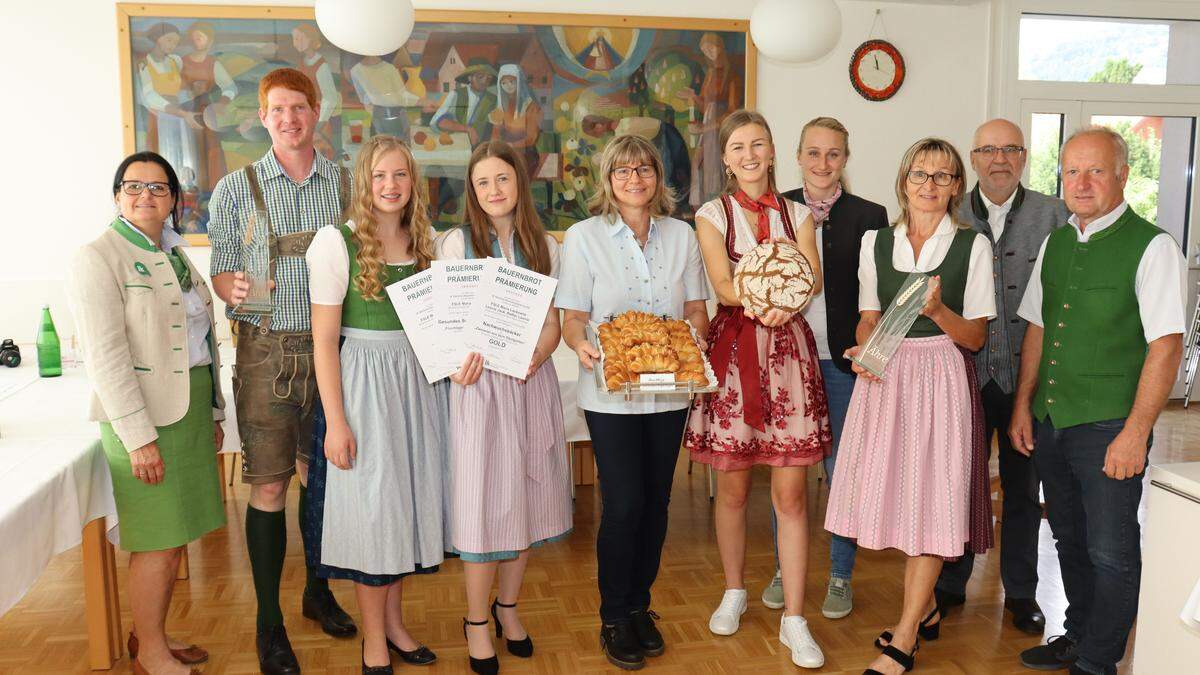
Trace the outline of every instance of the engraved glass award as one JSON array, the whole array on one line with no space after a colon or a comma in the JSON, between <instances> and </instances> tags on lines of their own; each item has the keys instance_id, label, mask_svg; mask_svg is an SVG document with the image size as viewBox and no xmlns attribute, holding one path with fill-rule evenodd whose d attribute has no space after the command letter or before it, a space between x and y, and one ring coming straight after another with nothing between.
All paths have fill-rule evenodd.
<instances>
[{"instance_id":1,"label":"engraved glass award","mask_svg":"<svg viewBox=\"0 0 1200 675\"><path fill-rule=\"evenodd\" d=\"M272 315L273 305L269 284L270 278L269 230L266 213L257 209L241 210L240 218L243 226L242 257L245 277L250 286L246 299L235 310L240 313L264 315Z\"/></svg>"},{"instance_id":2,"label":"engraved glass award","mask_svg":"<svg viewBox=\"0 0 1200 675\"><path fill-rule=\"evenodd\" d=\"M930 277L921 273L914 272L909 274L902 284L897 294L857 356L851 360L881 379L889 362L922 310Z\"/></svg>"}]
</instances>

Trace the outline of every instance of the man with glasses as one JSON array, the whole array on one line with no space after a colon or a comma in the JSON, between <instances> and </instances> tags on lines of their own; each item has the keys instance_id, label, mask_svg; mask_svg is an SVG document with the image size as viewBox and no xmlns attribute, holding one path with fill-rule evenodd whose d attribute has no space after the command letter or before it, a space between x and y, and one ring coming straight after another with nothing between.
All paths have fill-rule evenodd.
<instances>
[{"instance_id":1,"label":"man with glasses","mask_svg":"<svg viewBox=\"0 0 1200 675\"><path fill-rule=\"evenodd\" d=\"M1107 675L1115 674L1136 616L1142 563L1138 511L1153 427L1175 381L1182 354L1187 269L1179 244L1167 233L1140 217L1125 201L1123 193L1129 173L1127 144L1119 134L1103 127L1090 127L1071 135L1061 150L1063 193L1071 213L1068 227L1053 232L1042 245L1018 313L1027 321L1010 432L1016 450L1032 456L1044 484L1048 519L1055 539L1066 599L1065 634L1021 653L1021 661L1027 668Z\"/></svg>"},{"instance_id":2,"label":"man with glasses","mask_svg":"<svg viewBox=\"0 0 1200 675\"><path fill-rule=\"evenodd\" d=\"M1013 614L1013 625L1023 632L1041 635L1046 621L1036 600L1038 535L1041 517L1038 479L1031 459L1015 451L1007 435L1012 410L1021 344L1027 323L1016 315L1040 244L1050 232L1066 223L1069 213L1062 200L1027 189L1020 183L1027 155L1021 130L1009 120L995 119L982 124L975 132L970 161L979 181L963 200L957 217L990 239L993 255L993 270L997 315L989 324L985 345L975 356L985 420L985 440L990 450L993 433L998 436L1000 477L1003 493L1000 564L1006 609ZM965 590L973 568L974 554L967 550L958 561L944 564L934 592L942 612L965 601Z\"/></svg>"}]
</instances>

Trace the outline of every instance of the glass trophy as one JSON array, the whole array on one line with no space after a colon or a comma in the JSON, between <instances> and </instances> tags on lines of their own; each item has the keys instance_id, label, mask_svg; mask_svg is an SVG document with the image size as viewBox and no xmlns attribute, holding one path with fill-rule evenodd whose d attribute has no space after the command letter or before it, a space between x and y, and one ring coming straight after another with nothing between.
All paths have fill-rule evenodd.
<instances>
[{"instance_id":1,"label":"glass trophy","mask_svg":"<svg viewBox=\"0 0 1200 675\"><path fill-rule=\"evenodd\" d=\"M887 365L910 329L917 319L925 303L925 295L929 285L930 277L922 273L913 272L908 275L897 294L857 356L853 357L852 361L882 380Z\"/></svg>"},{"instance_id":2,"label":"glass trophy","mask_svg":"<svg viewBox=\"0 0 1200 675\"><path fill-rule=\"evenodd\" d=\"M249 209L241 212L241 218L243 227L242 256L245 277L250 286L246 299L235 310L240 313L263 315L272 315L273 305L269 283L271 278L269 229L266 212L256 209Z\"/></svg>"}]
</instances>

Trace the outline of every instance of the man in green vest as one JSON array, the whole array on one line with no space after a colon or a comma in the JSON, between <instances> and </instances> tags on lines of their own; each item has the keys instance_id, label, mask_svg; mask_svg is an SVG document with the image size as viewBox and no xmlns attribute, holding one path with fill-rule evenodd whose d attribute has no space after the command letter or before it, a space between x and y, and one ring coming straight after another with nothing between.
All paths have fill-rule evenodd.
<instances>
[{"instance_id":1,"label":"man in green vest","mask_svg":"<svg viewBox=\"0 0 1200 675\"><path fill-rule=\"evenodd\" d=\"M457 85L454 90L448 93L431 119L431 126L443 132L458 132L467 134L472 150L481 143L492 139L491 112L497 108L497 95L491 87L495 82L497 74L496 68L484 58L476 57L470 60L463 72L455 78ZM435 212L454 212L458 210L458 196L462 194L465 185L462 179L443 177L438 182L434 206Z\"/></svg>"},{"instance_id":2,"label":"man in green vest","mask_svg":"<svg viewBox=\"0 0 1200 675\"><path fill-rule=\"evenodd\" d=\"M1127 146L1120 135L1104 127L1088 127L1071 136L1061 150L1064 199L1072 213L1067 226L1049 234L1040 251L1018 314L1029 322L1024 341L1010 436L1016 450L1032 456L1043 485L1048 519L1055 538L1067 604L1064 635L1020 654L1027 668L1101 674L1115 673L1137 612L1141 565L1140 535L1137 513L1152 429L1174 382L1182 353L1186 267L1179 245L1166 233L1137 215L1124 201L1123 192L1128 175Z\"/></svg>"}]
</instances>

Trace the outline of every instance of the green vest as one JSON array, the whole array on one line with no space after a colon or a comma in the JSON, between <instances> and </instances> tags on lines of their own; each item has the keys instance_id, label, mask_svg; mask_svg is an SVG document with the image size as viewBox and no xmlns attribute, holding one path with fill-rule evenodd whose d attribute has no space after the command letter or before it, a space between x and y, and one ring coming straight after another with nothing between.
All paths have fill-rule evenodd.
<instances>
[{"instance_id":1,"label":"green vest","mask_svg":"<svg viewBox=\"0 0 1200 675\"><path fill-rule=\"evenodd\" d=\"M494 93L490 89L478 95L478 101L470 119L467 115L469 103L469 85L457 88L453 113L454 118L458 123L476 129L479 144L491 139L492 124L489 119L489 115L496 107L497 101Z\"/></svg>"},{"instance_id":2,"label":"green vest","mask_svg":"<svg viewBox=\"0 0 1200 675\"><path fill-rule=\"evenodd\" d=\"M385 291L379 300L369 300L363 297L356 287L355 281L360 269L356 259L358 247L353 238L353 231L345 223L338 227L346 243L349 265L349 285L342 307L342 327L370 330L404 330L395 310ZM415 263L403 265L385 265L383 285L386 286L415 274Z\"/></svg>"},{"instance_id":3,"label":"green vest","mask_svg":"<svg viewBox=\"0 0 1200 675\"><path fill-rule=\"evenodd\" d=\"M963 309L963 300L970 259L970 253L976 233L970 229L960 228L956 232L947 254L939 266L926 274L941 277L941 300L945 306L961 316ZM909 273L896 270L892 265L895 234L895 227L880 229L875 239L874 255L877 279L877 293L881 307L886 310L898 293ZM910 338L929 337L945 333L930 317L920 315L906 335Z\"/></svg>"},{"instance_id":4,"label":"green vest","mask_svg":"<svg viewBox=\"0 0 1200 675\"><path fill-rule=\"evenodd\" d=\"M1081 244L1077 238L1075 225L1057 229L1048 237L1041 267L1043 336L1037 391L1031 410L1040 421L1049 416L1056 429L1129 416L1147 349L1135 288L1136 272L1146 247L1162 230L1138 216L1130 207L1116 222Z\"/></svg>"}]
</instances>

